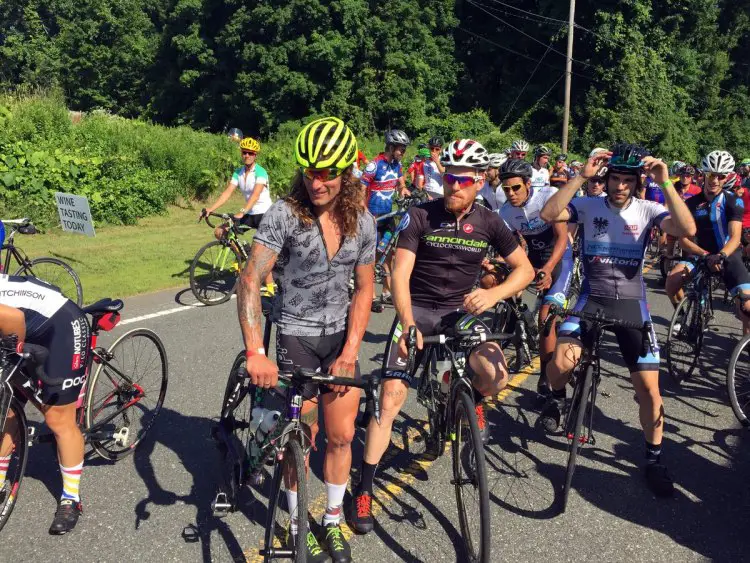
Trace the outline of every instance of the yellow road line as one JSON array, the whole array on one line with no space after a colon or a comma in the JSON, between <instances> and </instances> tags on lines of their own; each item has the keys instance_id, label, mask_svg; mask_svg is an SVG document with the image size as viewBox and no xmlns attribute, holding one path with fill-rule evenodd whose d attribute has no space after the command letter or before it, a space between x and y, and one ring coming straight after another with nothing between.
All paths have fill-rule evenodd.
<instances>
[{"instance_id":1,"label":"yellow road line","mask_svg":"<svg viewBox=\"0 0 750 563\"><path fill-rule=\"evenodd\" d=\"M393 499L401 495L415 481L418 474L426 472L437 459L434 454L424 453L414 457L408 466L398 472L394 481L380 487L380 491L386 493L389 499ZM537 356L531 363L512 378L504 389L494 398L485 402L485 406L492 409L497 409L502 402L513 392L520 388L522 384L532 373L536 373L539 367L539 359ZM308 504L308 511L315 522L321 519L325 512L327 499L325 492ZM263 543L262 537L257 547L248 548L243 554L247 560L253 563L262 563L264 558L257 554ZM404 451L391 446L379 465L385 468L391 460ZM381 502L375 498L372 508L372 514L375 518L389 503L388 501ZM354 533L342 519L341 529L346 540L350 540ZM409 435L415 436L419 431L415 428L409 430ZM445 443L446 450L450 448L450 442ZM279 547L278 538L274 543Z\"/></svg>"}]
</instances>

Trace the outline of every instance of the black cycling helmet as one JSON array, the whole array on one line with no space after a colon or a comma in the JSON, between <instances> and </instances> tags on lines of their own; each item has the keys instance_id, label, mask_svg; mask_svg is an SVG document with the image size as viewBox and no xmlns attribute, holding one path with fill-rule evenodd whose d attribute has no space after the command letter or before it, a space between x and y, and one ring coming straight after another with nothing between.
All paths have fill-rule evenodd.
<instances>
[{"instance_id":1,"label":"black cycling helmet","mask_svg":"<svg viewBox=\"0 0 750 563\"><path fill-rule=\"evenodd\" d=\"M385 133L385 145L398 145L407 146L410 144L410 140L408 136L403 130L393 129Z\"/></svg>"},{"instance_id":2,"label":"black cycling helmet","mask_svg":"<svg viewBox=\"0 0 750 563\"><path fill-rule=\"evenodd\" d=\"M678 170L678 175L682 176L683 175L695 176L696 172L696 171L694 167L690 165L685 165Z\"/></svg>"},{"instance_id":3,"label":"black cycling helmet","mask_svg":"<svg viewBox=\"0 0 750 563\"><path fill-rule=\"evenodd\" d=\"M637 174L642 166L644 157L651 155L645 147L636 144L622 143L617 143L610 149L612 153L608 164L609 172L615 172Z\"/></svg>"},{"instance_id":4,"label":"black cycling helmet","mask_svg":"<svg viewBox=\"0 0 750 563\"><path fill-rule=\"evenodd\" d=\"M535 146L534 153L535 158L537 158L541 156L549 156L551 153L550 149L543 145L540 145L536 147Z\"/></svg>"},{"instance_id":5,"label":"black cycling helmet","mask_svg":"<svg viewBox=\"0 0 750 563\"><path fill-rule=\"evenodd\" d=\"M442 138L438 136L437 136L430 138L428 142L429 147L442 147L444 143Z\"/></svg>"},{"instance_id":6,"label":"black cycling helmet","mask_svg":"<svg viewBox=\"0 0 750 563\"><path fill-rule=\"evenodd\" d=\"M558 161L566 161L568 157L567 154L563 153L558 155L555 160Z\"/></svg>"},{"instance_id":7,"label":"black cycling helmet","mask_svg":"<svg viewBox=\"0 0 750 563\"><path fill-rule=\"evenodd\" d=\"M521 177L528 180L532 177L533 171L532 165L527 161L519 159L509 159L500 166L499 175L500 179L503 180L512 177Z\"/></svg>"},{"instance_id":8,"label":"black cycling helmet","mask_svg":"<svg viewBox=\"0 0 750 563\"><path fill-rule=\"evenodd\" d=\"M428 145L424 143L420 143L417 148L418 150L427 149L428 147Z\"/></svg>"}]
</instances>

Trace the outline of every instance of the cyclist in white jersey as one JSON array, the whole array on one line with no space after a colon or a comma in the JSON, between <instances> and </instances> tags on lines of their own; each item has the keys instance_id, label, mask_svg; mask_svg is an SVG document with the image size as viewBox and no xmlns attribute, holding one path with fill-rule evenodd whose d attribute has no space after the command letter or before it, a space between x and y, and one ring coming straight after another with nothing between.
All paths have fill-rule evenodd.
<instances>
[{"instance_id":1,"label":"cyclist in white jersey","mask_svg":"<svg viewBox=\"0 0 750 563\"><path fill-rule=\"evenodd\" d=\"M225 189L214 204L205 209L205 213L211 213L226 203L230 199L236 188L240 190L245 199L245 205L234 215L235 219L240 219L240 224L249 229L257 229L263 216L273 204L270 193L269 177L266 170L256 162L257 155L261 147L258 141L250 137L245 137L240 143L241 156L244 164L235 170ZM266 296L272 296L276 293L273 278L270 273L261 292ZM218 226L214 233L218 241L226 234L226 228ZM203 211L198 219L204 218Z\"/></svg>"},{"instance_id":2,"label":"cyclist in white jersey","mask_svg":"<svg viewBox=\"0 0 750 563\"><path fill-rule=\"evenodd\" d=\"M423 166L424 182L424 189L432 200L443 197L443 187L442 176L445 170L443 166L440 162L443 140L439 137L432 137L428 142L430 154L430 158L425 161Z\"/></svg>"},{"instance_id":3,"label":"cyclist in white jersey","mask_svg":"<svg viewBox=\"0 0 750 563\"><path fill-rule=\"evenodd\" d=\"M571 180L548 200L541 212L544 221L572 221L582 225L582 256L584 276L580 295L575 307L577 311L595 313L600 309L607 317L640 323L650 320L642 274L643 257L652 226L658 226L674 236L693 236L696 228L690 212L670 181L666 163L649 156L645 148L634 145L618 144L610 152L597 154L589 159L581 174ZM617 328L615 334L637 396L646 443L646 462L645 475L649 487L656 496L672 496L673 483L666 468L660 461L664 414L658 379L659 359L655 336L652 332L653 350L641 356L642 335L639 330ZM581 334L587 324L576 317L567 317L560 327L555 354L547 369L547 376L552 392L540 416L539 422L547 432L554 432L559 425L568 379L581 354ZM633 195L640 182L640 167L654 173L666 196L666 207L658 203L636 199ZM606 182L608 198L584 197L573 200L574 195L584 182L594 177L609 158Z\"/></svg>"},{"instance_id":4,"label":"cyclist in white jersey","mask_svg":"<svg viewBox=\"0 0 750 563\"><path fill-rule=\"evenodd\" d=\"M532 187L538 187L549 186L550 184L549 180L550 178L548 165L551 152L546 146L540 145L535 148L534 153L535 158L532 165L533 171L531 181Z\"/></svg>"}]
</instances>

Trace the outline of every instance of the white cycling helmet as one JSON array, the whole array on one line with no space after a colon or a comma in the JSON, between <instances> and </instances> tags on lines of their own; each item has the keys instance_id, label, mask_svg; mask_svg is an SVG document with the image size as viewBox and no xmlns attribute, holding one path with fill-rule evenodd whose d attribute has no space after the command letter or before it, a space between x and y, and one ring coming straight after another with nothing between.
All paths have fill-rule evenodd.
<instances>
[{"instance_id":1,"label":"white cycling helmet","mask_svg":"<svg viewBox=\"0 0 750 563\"><path fill-rule=\"evenodd\" d=\"M507 156L505 157L509 157L512 151L513 150L509 147L503 150L503 153Z\"/></svg>"},{"instance_id":2,"label":"white cycling helmet","mask_svg":"<svg viewBox=\"0 0 750 563\"><path fill-rule=\"evenodd\" d=\"M440 158L442 166L448 166L471 167L479 170L483 170L487 168L489 164L489 155L487 151L479 142L469 139L460 139L449 143L443 150Z\"/></svg>"},{"instance_id":3,"label":"white cycling helmet","mask_svg":"<svg viewBox=\"0 0 750 563\"><path fill-rule=\"evenodd\" d=\"M528 143L525 140L519 139L512 143L511 150L521 152L528 152L530 147Z\"/></svg>"},{"instance_id":4,"label":"white cycling helmet","mask_svg":"<svg viewBox=\"0 0 750 563\"><path fill-rule=\"evenodd\" d=\"M491 153L488 155L489 161L489 167L494 168L500 168L505 161L508 160L508 155L501 153Z\"/></svg>"},{"instance_id":5,"label":"white cycling helmet","mask_svg":"<svg viewBox=\"0 0 750 563\"><path fill-rule=\"evenodd\" d=\"M734 159L731 154L726 151L717 150L710 153L704 157L701 163L701 170L706 173L727 174L734 171L735 163Z\"/></svg>"},{"instance_id":6,"label":"white cycling helmet","mask_svg":"<svg viewBox=\"0 0 750 563\"><path fill-rule=\"evenodd\" d=\"M589 155L589 158L591 158L602 152L606 152L609 150L608 149L600 147L598 147L593 149Z\"/></svg>"}]
</instances>

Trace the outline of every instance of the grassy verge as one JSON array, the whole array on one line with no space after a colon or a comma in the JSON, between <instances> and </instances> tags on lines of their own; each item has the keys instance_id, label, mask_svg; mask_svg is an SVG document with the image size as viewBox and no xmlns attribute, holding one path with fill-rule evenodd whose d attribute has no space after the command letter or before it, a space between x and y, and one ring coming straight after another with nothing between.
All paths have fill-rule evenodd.
<instances>
[{"instance_id":1,"label":"grassy verge","mask_svg":"<svg viewBox=\"0 0 750 563\"><path fill-rule=\"evenodd\" d=\"M197 224L197 217L204 203L189 203L178 206L170 206L166 215L156 216L141 219L138 226L96 226L96 237L90 238L61 232L59 228L49 229L46 233L32 236L16 236L16 244L31 257L53 256L65 261L73 267L79 275L83 286L85 304L104 297L120 298L163 289L189 286L188 269L195 254L201 246L213 239L213 231L203 222ZM219 211L234 212L243 204L243 197L238 193Z\"/></svg>"}]
</instances>

